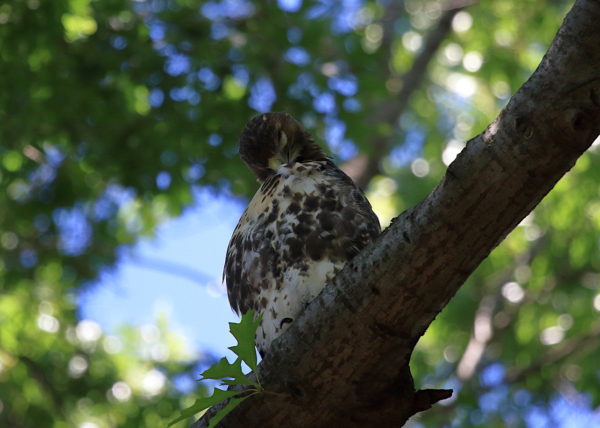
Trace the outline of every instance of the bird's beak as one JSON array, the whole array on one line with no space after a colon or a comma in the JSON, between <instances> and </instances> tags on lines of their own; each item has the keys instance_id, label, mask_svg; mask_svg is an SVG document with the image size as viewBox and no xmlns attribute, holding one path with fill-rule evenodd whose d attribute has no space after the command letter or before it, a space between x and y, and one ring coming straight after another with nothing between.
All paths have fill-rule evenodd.
<instances>
[{"instance_id":1,"label":"bird's beak","mask_svg":"<svg viewBox=\"0 0 600 428\"><path fill-rule=\"evenodd\" d=\"M279 168L284 162L281 161L278 155L270 158L268 164L269 168L275 171L277 171Z\"/></svg>"}]
</instances>

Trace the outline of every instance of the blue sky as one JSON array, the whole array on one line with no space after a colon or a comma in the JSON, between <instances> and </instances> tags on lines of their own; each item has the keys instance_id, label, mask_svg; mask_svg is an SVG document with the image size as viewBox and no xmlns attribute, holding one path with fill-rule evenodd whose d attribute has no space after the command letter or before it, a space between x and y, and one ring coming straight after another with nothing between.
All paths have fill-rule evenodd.
<instances>
[{"instance_id":1,"label":"blue sky","mask_svg":"<svg viewBox=\"0 0 600 428\"><path fill-rule=\"evenodd\" d=\"M221 278L226 249L229 238L244 208L244 203L229 197L212 195L204 190L197 194L195 206L187 210L182 217L170 220L159 227L155 238L143 240L137 245L124 253L115 269L102 275L98 283L79 295L80 317L97 321L106 333L116 333L119 326L123 324L141 325L154 322L159 313L166 313L173 330L185 335L194 350L211 352L219 356L228 355L227 347L235 344L235 340L228 334L228 322L237 321L238 317L230 308Z\"/></svg>"}]
</instances>

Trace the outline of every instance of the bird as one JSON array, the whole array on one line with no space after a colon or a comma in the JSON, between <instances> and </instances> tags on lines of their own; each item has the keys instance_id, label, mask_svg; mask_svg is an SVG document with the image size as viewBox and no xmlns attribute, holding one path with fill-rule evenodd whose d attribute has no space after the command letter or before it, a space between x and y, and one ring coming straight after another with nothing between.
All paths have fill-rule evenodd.
<instances>
[{"instance_id":1,"label":"bird","mask_svg":"<svg viewBox=\"0 0 600 428\"><path fill-rule=\"evenodd\" d=\"M365 195L344 172L337 167L299 122L285 112L272 112L259 115L250 120L243 129L239 142L240 157L256 176L260 186L241 217L228 244L223 275L231 308L240 315L252 309L256 317L263 315L256 333L256 346L261 356L265 356L273 340L280 336L343 266L379 235L381 230L379 221Z\"/></svg>"}]
</instances>

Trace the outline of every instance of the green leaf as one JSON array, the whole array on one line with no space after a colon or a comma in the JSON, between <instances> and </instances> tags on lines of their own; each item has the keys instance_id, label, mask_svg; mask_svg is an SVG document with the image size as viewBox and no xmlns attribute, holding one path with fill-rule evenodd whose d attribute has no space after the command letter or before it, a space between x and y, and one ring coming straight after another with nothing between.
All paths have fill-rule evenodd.
<instances>
[{"instance_id":1,"label":"green leaf","mask_svg":"<svg viewBox=\"0 0 600 428\"><path fill-rule=\"evenodd\" d=\"M240 377L232 379L223 379L222 381L222 385L251 385L255 386L257 391L260 387L260 385L256 382L252 381L251 379L244 375Z\"/></svg>"},{"instance_id":2,"label":"green leaf","mask_svg":"<svg viewBox=\"0 0 600 428\"><path fill-rule=\"evenodd\" d=\"M257 365L257 361L255 345L255 337L258 326L262 318L262 315L255 319L254 318L254 312L250 310L241 317L240 323L229 323L231 334L235 337L239 344L228 348L231 350L237 355L254 371Z\"/></svg>"},{"instance_id":3,"label":"green leaf","mask_svg":"<svg viewBox=\"0 0 600 428\"><path fill-rule=\"evenodd\" d=\"M192 406L189 407L182 410L180 416L168 423L167 427L169 427L196 414L229 398L239 393L239 391L224 390L215 388L212 395L209 397L205 397L197 399Z\"/></svg>"},{"instance_id":4,"label":"green leaf","mask_svg":"<svg viewBox=\"0 0 600 428\"><path fill-rule=\"evenodd\" d=\"M223 379L222 383L224 385L253 385L258 386L255 382L251 381L243 372L241 368L241 359L238 358L234 363L230 363L224 356L215 364L201 374L202 378L199 380L208 379L216 379L218 380ZM222 378L233 378L231 379L224 379Z\"/></svg>"},{"instance_id":5,"label":"green leaf","mask_svg":"<svg viewBox=\"0 0 600 428\"><path fill-rule=\"evenodd\" d=\"M202 373L201 372L202 379L220 379L228 377L235 378L243 374L241 367L241 363L238 358L233 364L228 361L227 358L223 357L215 364L210 367Z\"/></svg>"},{"instance_id":6,"label":"green leaf","mask_svg":"<svg viewBox=\"0 0 600 428\"><path fill-rule=\"evenodd\" d=\"M208 428L213 428L229 413L243 401L253 394L251 394L241 397L231 398L225 407L218 411L210 420Z\"/></svg>"},{"instance_id":7,"label":"green leaf","mask_svg":"<svg viewBox=\"0 0 600 428\"><path fill-rule=\"evenodd\" d=\"M241 80L231 76L226 76L223 82L223 90L227 98L231 100L238 100L242 98L246 92L246 85Z\"/></svg>"}]
</instances>

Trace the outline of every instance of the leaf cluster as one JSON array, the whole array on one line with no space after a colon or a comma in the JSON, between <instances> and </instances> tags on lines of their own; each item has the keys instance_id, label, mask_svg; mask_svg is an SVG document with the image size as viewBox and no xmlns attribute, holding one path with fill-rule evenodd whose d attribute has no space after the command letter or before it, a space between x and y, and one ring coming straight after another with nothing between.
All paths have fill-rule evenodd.
<instances>
[{"instance_id":1,"label":"leaf cluster","mask_svg":"<svg viewBox=\"0 0 600 428\"><path fill-rule=\"evenodd\" d=\"M215 387L211 395L199 398L190 406L181 411L181 415L169 423L169 427L181 421L186 420L203 411L227 400L227 404L220 408L210 420L209 428L215 427L220 420L246 399L253 395L264 391L258 380L251 380L242 370L242 363L246 364L252 371L256 371L257 363L255 336L262 317L255 317L254 312L251 310L242 316L239 323L229 323L231 333L237 341L237 345L228 348L238 356L232 364L224 357L201 374L200 381L209 379L222 381L220 386L242 386L244 390L229 389L225 390Z\"/></svg>"}]
</instances>

